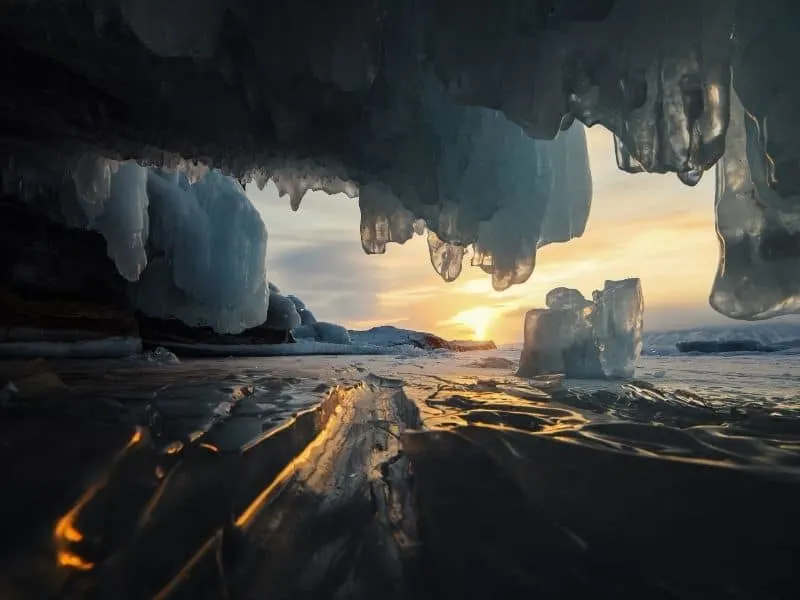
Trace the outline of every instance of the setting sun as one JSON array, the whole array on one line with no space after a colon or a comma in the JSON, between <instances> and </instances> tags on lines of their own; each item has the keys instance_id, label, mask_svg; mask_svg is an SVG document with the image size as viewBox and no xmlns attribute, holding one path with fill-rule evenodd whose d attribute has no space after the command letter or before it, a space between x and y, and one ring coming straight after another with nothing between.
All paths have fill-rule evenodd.
<instances>
[{"instance_id":1,"label":"setting sun","mask_svg":"<svg viewBox=\"0 0 800 600\"><path fill-rule=\"evenodd\" d=\"M495 320L495 310L488 307L478 307L465 310L458 313L448 320L450 324L455 324L462 325L472 330L474 339L479 340L486 340L490 324Z\"/></svg>"}]
</instances>

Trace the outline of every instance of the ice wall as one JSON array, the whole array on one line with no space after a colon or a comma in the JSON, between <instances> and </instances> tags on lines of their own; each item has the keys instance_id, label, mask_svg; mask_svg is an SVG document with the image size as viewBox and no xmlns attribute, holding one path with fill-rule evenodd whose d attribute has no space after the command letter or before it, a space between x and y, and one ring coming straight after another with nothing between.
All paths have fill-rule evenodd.
<instances>
[{"instance_id":1,"label":"ice wall","mask_svg":"<svg viewBox=\"0 0 800 600\"><path fill-rule=\"evenodd\" d=\"M629 172L673 172L691 186L741 139L748 139L747 168L759 193L757 228L731 198L741 192L729 175L734 158L720 166L723 193L718 196L718 229L726 242L711 305L737 318L759 318L797 310L797 197L800 193L799 86L793 70L800 57L800 4L792 0L580 0L499 2L495 0L313 0L263 2L258 0L32 2L13 0L0 8L0 80L0 122L5 123L0 155L2 190L36 184L46 169L59 170L86 154L107 157L105 166L86 164L85 169L108 169L112 185L115 166L132 157L157 166L194 158L240 178L273 179L295 209L307 188L360 195L362 243L368 252L381 252L388 242L401 242L427 224L432 266L448 281L459 275L466 245L475 244L473 263L490 273L497 290L526 280L534 266L537 246L581 235L589 205L589 179L580 124L604 126L615 134L618 167ZM134 167L117 180L130 180L130 192L107 191L102 212L92 215L98 196L87 188L80 200L93 227L115 238L108 251L127 278L135 279L143 264L142 251L148 236ZM102 221L119 211L128 211L125 228L113 231ZM758 131L741 137L738 100Z\"/></svg>"},{"instance_id":2,"label":"ice wall","mask_svg":"<svg viewBox=\"0 0 800 600\"><path fill-rule=\"evenodd\" d=\"M147 192L150 199L150 262L132 291L136 306L150 316L165 318L175 317L190 325L210 326L219 332L236 333L263 323L267 318L269 299L266 276L267 230L258 212L247 197L241 185L234 179L213 170L192 184L183 171L167 172L160 169L148 169Z\"/></svg>"},{"instance_id":3,"label":"ice wall","mask_svg":"<svg viewBox=\"0 0 800 600\"><path fill-rule=\"evenodd\" d=\"M542 374L564 373L567 377L584 378L628 378L634 375L636 361L642 351L642 339L644 306L640 280L633 278L619 281L606 281L602 291L593 291L593 301L586 300L578 290L558 287L547 294L547 309L534 309L526 313L524 324L524 343L520 359L518 375L530 378Z\"/></svg>"},{"instance_id":4,"label":"ice wall","mask_svg":"<svg viewBox=\"0 0 800 600\"><path fill-rule=\"evenodd\" d=\"M267 232L260 216L237 181L213 170L193 182L188 177L195 174L191 169L181 168L171 171L140 166L134 161L120 162L88 154L81 157L73 167L71 175L79 205L85 214L88 226L98 231L106 238L109 256L114 260L120 273L131 282L130 293L134 306L149 316L163 318L177 318L192 326L210 326L220 332L235 333L263 323L267 319L269 294L265 271ZM291 323L282 329L288 330L300 323L292 302L286 299L298 323L286 317ZM272 313L280 314L279 295Z\"/></svg>"}]
</instances>

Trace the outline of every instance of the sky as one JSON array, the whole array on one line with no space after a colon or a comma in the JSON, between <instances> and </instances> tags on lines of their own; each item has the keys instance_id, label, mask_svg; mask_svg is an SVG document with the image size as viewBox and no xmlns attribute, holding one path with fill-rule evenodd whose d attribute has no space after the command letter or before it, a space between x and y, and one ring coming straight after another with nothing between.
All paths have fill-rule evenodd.
<instances>
[{"instance_id":1,"label":"sky","mask_svg":"<svg viewBox=\"0 0 800 600\"><path fill-rule=\"evenodd\" d=\"M360 218L357 199L320 192L307 192L297 213L290 210L288 197L279 198L272 182L262 190L250 183L246 192L265 220L269 235L267 257L268 278L285 293L292 293L302 299L319 320L335 322L357 330L385 324L433 332L448 339L492 339L498 343L520 342L525 311L544 306L546 291L561 286L580 289L587 297L606 280L640 276L645 300L645 329L652 331L736 323L709 308L708 297L717 269L719 250L714 221L714 175L711 171L693 188L683 185L675 175L627 174L617 170L611 133L596 126L586 130L593 185L592 207L585 235L562 244L552 244L538 250L535 272L527 282L502 292L493 291L490 276L466 263L459 279L446 284L431 268L425 237L415 237L404 245L388 244L386 254L369 256L362 251L359 235Z\"/></svg>"}]
</instances>

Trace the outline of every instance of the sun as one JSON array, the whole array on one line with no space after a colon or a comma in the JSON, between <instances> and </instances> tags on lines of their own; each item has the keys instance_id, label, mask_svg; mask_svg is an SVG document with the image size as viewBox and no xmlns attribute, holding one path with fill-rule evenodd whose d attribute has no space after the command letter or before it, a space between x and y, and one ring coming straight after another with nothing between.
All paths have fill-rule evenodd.
<instances>
[{"instance_id":1,"label":"sun","mask_svg":"<svg viewBox=\"0 0 800 600\"><path fill-rule=\"evenodd\" d=\"M473 330L473 338L476 340L486 340L490 326L495 318L495 311L488 307L477 307L459 312L450 319L451 323L461 324Z\"/></svg>"}]
</instances>

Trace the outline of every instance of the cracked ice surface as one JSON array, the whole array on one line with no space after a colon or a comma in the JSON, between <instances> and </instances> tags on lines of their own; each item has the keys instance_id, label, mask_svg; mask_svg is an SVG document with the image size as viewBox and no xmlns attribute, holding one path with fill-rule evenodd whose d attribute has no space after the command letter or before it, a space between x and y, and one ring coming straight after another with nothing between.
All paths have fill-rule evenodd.
<instances>
[{"instance_id":1,"label":"cracked ice surface","mask_svg":"<svg viewBox=\"0 0 800 600\"><path fill-rule=\"evenodd\" d=\"M628 172L673 172L691 186L742 139L736 94L759 131L748 135L747 170L761 200L747 210L733 197L743 192L729 176L734 158L720 165L723 193L718 196L718 227L725 246L711 305L736 318L760 318L798 310L796 262L800 253L796 221L800 181L797 107L800 91L793 71L800 49L794 26L800 19L800 6L790 0L626 0L498 2L494 0L313 0L262 2L256 0L31 2L5 2L0 21L1 78L14 83L0 91L2 189L34 188L88 153L112 166L131 158L154 165L203 164L260 184L272 179L296 209L308 188L360 196L362 245L367 252L381 253L389 242L401 243L427 224L432 266L448 281L458 276L467 246L473 245L472 263L490 273L496 290L527 280L533 270L538 246L582 235L592 194L582 130L572 122L604 126L614 133L618 166ZM77 199L90 225L109 239L109 252L124 276L134 280L146 263L148 233L134 167L127 167L131 192L109 192L102 214L129 215L114 228L97 219L91 189ZM741 244L743 230L752 238L750 251Z\"/></svg>"}]
</instances>

